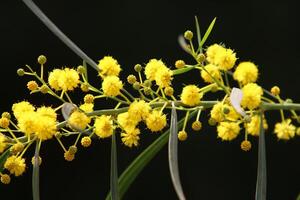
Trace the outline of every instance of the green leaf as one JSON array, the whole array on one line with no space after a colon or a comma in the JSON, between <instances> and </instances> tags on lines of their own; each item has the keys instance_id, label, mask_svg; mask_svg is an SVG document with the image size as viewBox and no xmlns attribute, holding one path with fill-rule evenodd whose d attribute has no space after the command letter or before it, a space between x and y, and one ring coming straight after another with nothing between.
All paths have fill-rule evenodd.
<instances>
[{"instance_id":1,"label":"green leaf","mask_svg":"<svg viewBox=\"0 0 300 200\"><path fill-rule=\"evenodd\" d=\"M88 73L86 61L83 60L83 66L85 69L84 78L85 76L86 81L88 81Z\"/></svg>"},{"instance_id":2,"label":"green leaf","mask_svg":"<svg viewBox=\"0 0 300 200\"><path fill-rule=\"evenodd\" d=\"M260 132L259 136L258 153L258 165L257 174L256 193L256 200L266 200L267 182L267 178L266 159L265 138L265 135L263 125L263 113L260 113Z\"/></svg>"},{"instance_id":3,"label":"green leaf","mask_svg":"<svg viewBox=\"0 0 300 200\"><path fill-rule=\"evenodd\" d=\"M300 200L300 192L299 194L296 200Z\"/></svg>"},{"instance_id":4,"label":"green leaf","mask_svg":"<svg viewBox=\"0 0 300 200\"><path fill-rule=\"evenodd\" d=\"M185 73L195 68L197 66L187 66L189 67L185 67L180 69L172 70L173 74L173 75L177 75Z\"/></svg>"},{"instance_id":5,"label":"green leaf","mask_svg":"<svg viewBox=\"0 0 300 200\"><path fill-rule=\"evenodd\" d=\"M214 26L216 19L216 17L215 17L209 26L200 43L200 46L203 47L203 46L210 34Z\"/></svg>"},{"instance_id":6,"label":"green leaf","mask_svg":"<svg viewBox=\"0 0 300 200\"><path fill-rule=\"evenodd\" d=\"M32 188L33 200L38 200L40 199L40 195L39 178L39 157L40 143L38 139L36 142L36 145L34 157L33 169L32 178Z\"/></svg>"},{"instance_id":7,"label":"green leaf","mask_svg":"<svg viewBox=\"0 0 300 200\"><path fill-rule=\"evenodd\" d=\"M169 162L170 174L174 188L176 192L179 199L181 200L185 200L185 198L182 187L179 174L178 161L178 138L177 136L178 132L177 119L177 115L175 106L174 102L172 102L171 121L170 126L170 130L169 143L168 150Z\"/></svg>"},{"instance_id":8,"label":"green leaf","mask_svg":"<svg viewBox=\"0 0 300 200\"><path fill-rule=\"evenodd\" d=\"M201 54L203 50L202 51L201 39L201 35L200 28L198 20L198 18L199 17L195 16L195 21L196 29L197 37L198 45L198 49L200 52Z\"/></svg>"},{"instance_id":9,"label":"green leaf","mask_svg":"<svg viewBox=\"0 0 300 200\"><path fill-rule=\"evenodd\" d=\"M43 22L53 34L57 36L61 41L65 43L66 47L67 46L76 54L82 59L84 60L91 66L96 70L99 71L99 70L96 63L89 57L72 41L49 19L39 8L33 1L29 0L22 0L25 5Z\"/></svg>"},{"instance_id":10,"label":"green leaf","mask_svg":"<svg viewBox=\"0 0 300 200\"><path fill-rule=\"evenodd\" d=\"M9 147L5 152L0 155L0 172L1 174L4 169L4 166L5 162L9 156L10 154L11 153Z\"/></svg>"},{"instance_id":11,"label":"green leaf","mask_svg":"<svg viewBox=\"0 0 300 200\"><path fill-rule=\"evenodd\" d=\"M116 143L116 139L115 132L112 136L111 151L111 165L110 182L110 187L112 192L111 199L113 200L117 200L119 199L118 184L118 178L117 161L117 156Z\"/></svg>"},{"instance_id":12,"label":"green leaf","mask_svg":"<svg viewBox=\"0 0 300 200\"><path fill-rule=\"evenodd\" d=\"M168 137L170 132L169 130L165 132L150 145L131 163L121 175L118 180L119 184L119 190L120 200L124 195L125 193L136 178L143 169L152 159L162 148L168 141ZM183 125L184 119L181 119L178 124L178 128L181 128ZM189 119L190 118L195 115L197 111L194 111L189 115ZM110 200L111 198L111 193L109 193L106 198L106 200Z\"/></svg>"}]
</instances>

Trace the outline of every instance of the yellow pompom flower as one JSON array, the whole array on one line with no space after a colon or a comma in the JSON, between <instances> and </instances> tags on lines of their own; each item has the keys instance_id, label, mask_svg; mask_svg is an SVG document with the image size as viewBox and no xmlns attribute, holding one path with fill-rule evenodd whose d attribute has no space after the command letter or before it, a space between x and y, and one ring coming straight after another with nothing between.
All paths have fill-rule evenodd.
<instances>
[{"instance_id":1,"label":"yellow pompom flower","mask_svg":"<svg viewBox=\"0 0 300 200\"><path fill-rule=\"evenodd\" d=\"M204 67L205 70L201 70L201 76L204 81L208 83L212 83L214 82L213 78L219 80L221 78L221 74L218 67L217 66L212 64L209 64Z\"/></svg>"},{"instance_id":2,"label":"yellow pompom flower","mask_svg":"<svg viewBox=\"0 0 300 200\"><path fill-rule=\"evenodd\" d=\"M178 140L183 141L185 141L186 140L188 136L186 131L182 130L183 131L179 131L177 135L178 139Z\"/></svg>"},{"instance_id":3,"label":"yellow pompom flower","mask_svg":"<svg viewBox=\"0 0 300 200\"><path fill-rule=\"evenodd\" d=\"M76 70L68 68L65 68L62 74L58 80L59 87L64 91L73 91L74 89L74 88L78 87L79 82L80 84L79 77L80 79L78 72Z\"/></svg>"},{"instance_id":4,"label":"yellow pompom flower","mask_svg":"<svg viewBox=\"0 0 300 200\"><path fill-rule=\"evenodd\" d=\"M6 139L4 135L0 133L0 155L6 148L7 144L6 143Z\"/></svg>"},{"instance_id":5,"label":"yellow pompom flower","mask_svg":"<svg viewBox=\"0 0 300 200\"><path fill-rule=\"evenodd\" d=\"M57 119L57 115L54 109L50 107L47 107L43 106L39 108L38 108L36 112L38 112L36 113L44 117L48 117L55 120Z\"/></svg>"},{"instance_id":6,"label":"yellow pompom flower","mask_svg":"<svg viewBox=\"0 0 300 200\"><path fill-rule=\"evenodd\" d=\"M89 147L91 145L92 141L90 137L86 136L82 138L81 141L81 145L84 147Z\"/></svg>"},{"instance_id":7,"label":"yellow pompom flower","mask_svg":"<svg viewBox=\"0 0 300 200\"><path fill-rule=\"evenodd\" d=\"M92 103L85 103L81 105L80 106L79 108L85 112L88 113L93 111L94 104Z\"/></svg>"},{"instance_id":8,"label":"yellow pompom flower","mask_svg":"<svg viewBox=\"0 0 300 200\"><path fill-rule=\"evenodd\" d=\"M256 82L256 81L258 77L258 69L256 65L254 63L250 62L241 62L237 67L234 73L233 74L233 78L241 83L241 84L246 85L246 84Z\"/></svg>"},{"instance_id":9,"label":"yellow pompom flower","mask_svg":"<svg viewBox=\"0 0 300 200\"><path fill-rule=\"evenodd\" d=\"M240 131L240 128L238 123L234 122L221 122L217 127L218 137L219 137L223 140L229 141L235 139L238 135Z\"/></svg>"},{"instance_id":10,"label":"yellow pompom flower","mask_svg":"<svg viewBox=\"0 0 300 200\"><path fill-rule=\"evenodd\" d=\"M203 93L200 93L200 89L197 86L193 85L187 85L189 86L185 86L183 89L180 97L183 104L190 106L194 106L199 104L202 97L203 97Z\"/></svg>"},{"instance_id":11,"label":"yellow pompom flower","mask_svg":"<svg viewBox=\"0 0 300 200\"><path fill-rule=\"evenodd\" d=\"M167 123L166 119L166 115L161 113L160 111L155 110L154 109L150 115L146 118L146 124L149 129L153 132L161 131L166 125Z\"/></svg>"},{"instance_id":12,"label":"yellow pompom flower","mask_svg":"<svg viewBox=\"0 0 300 200\"><path fill-rule=\"evenodd\" d=\"M252 146L250 141L246 140L242 141L242 143L240 145L241 149L244 151L249 151L250 150Z\"/></svg>"},{"instance_id":13,"label":"yellow pompom flower","mask_svg":"<svg viewBox=\"0 0 300 200\"><path fill-rule=\"evenodd\" d=\"M25 159L21 157L18 157L14 155L14 156L9 157L6 161L4 165L4 168L7 169L10 173L16 175L14 176L19 176L23 174L25 170L26 165L25 164Z\"/></svg>"},{"instance_id":14,"label":"yellow pompom flower","mask_svg":"<svg viewBox=\"0 0 300 200\"><path fill-rule=\"evenodd\" d=\"M234 67L234 65L237 59L236 57L236 53L234 53L232 49L223 49L217 52L215 59L216 59L216 65L221 69L227 71L225 70L229 70Z\"/></svg>"},{"instance_id":15,"label":"yellow pompom flower","mask_svg":"<svg viewBox=\"0 0 300 200\"><path fill-rule=\"evenodd\" d=\"M256 108L260 105L261 101L261 96L263 95L263 91L261 87L255 83L249 83L242 88L243 96L241 103L241 106L245 108L251 109L255 109Z\"/></svg>"},{"instance_id":16,"label":"yellow pompom flower","mask_svg":"<svg viewBox=\"0 0 300 200\"><path fill-rule=\"evenodd\" d=\"M105 77L102 83L102 89L104 94L108 96L116 96L120 94L120 91L123 87L123 85L119 78L120 77L114 76L109 76Z\"/></svg>"},{"instance_id":17,"label":"yellow pompom flower","mask_svg":"<svg viewBox=\"0 0 300 200\"><path fill-rule=\"evenodd\" d=\"M235 111L233 107L228 105L223 105L223 103L221 102L217 102L219 103L215 104L211 110L210 115L211 113L211 118L215 120L217 122L221 122L225 120L226 119L233 121L237 120L238 119L240 115ZM225 115L223 111L224 107L225 106L229 109L229 112L226 114Z\"/></svg>"},{"instance_id":18,"label":"yellow pompom flower","mask_svg":"<svg viewBox=\"0 0 300 200\"><path fill-rule=\"evenodd\" d=\"M114 128L112 118L111 120L111 116L102 115L102 116L96 118L94 125L95 128L94 129L95 134L99 136L101 138L105 138L110 137L113 133Z\"/></svg>"},{"instance_id":19,"label":"yellow pompom flower","mask_svg":"<svg viewBox=\"0 0 300 200\"><path fill-rule=\"evenodd\" d=\"M73 128L77 130L84 130L90 122L91 120L86 114L77 110L75 110L70 116L68 120L68 124Z\"/></svg>"},{"instance_id":20,"label":"yellow pompom flower","mask_svg":"<svg viewBox=\"0 0 300 200\"><path fill-rule=\"evenodd\" d=\"M35 135L41 140L45 140L50 139L54 136L57 131L56 123L56 119L49 117L40 115L37 119L35 123Z\"/></svg>"},{"instance_id":21,"label":"yellow pompom flower","mask_svg":"<svg viewBox=\"0 0 300 200\"><path fill-rule=\"evenodd\" d=\"M121 139L124 144L125 145L131 148L131 147L136 146L138 146L140 138L139 136L140 132L141 131L137 128L134 128L127 132L123 133L121 133L121 135L122 139Z\"/></svg>"},{"instance_id":22,"label":"yellow pompom flower","mask_svg":"<svg viewBox=\"0 0 300 200\"><path fill-rule=\"evenodd\" d=\"M9 184L11 180L10 176L7 174L0 174L0 178L1 176L0 181L4 184Z\"/></svg>"},{"instance_id":23,"label":"yellow pompom flower","mask_svg":"<svg viewBox=\"0 0 300 200\"><path fill-rule=\"evenodd\" d=\"M101 70L100 75L101 76L119 76L121 69L120 65L119 65L117 60L110 56L106 56L100 60L99 61L98 68Z\"/></svg>"},{"instance_id":24,"label":"yellow pompom flower","mask_svg":"<svg viewBox=\"0 0 300 200\"><path fill-rule=\"evenodd\" d=\"M23 101L18 103L13 104L12 109L13 113L17 120L23 115L23 113L27 112L31 112L35 110L35 107L28 102L27 101Z\"/></svg>"},{"instance_id":25,"label":"yellow pompom flower","mask_svg":"<svg viewBox=\"0 0 300 200\"><path fill-rule=\"evenodd\" d=\"M206 58L209 63L212 64L217 65L218 63L217 64L217 59L216 59L218 54L219 54L220 51L224 51L226 49L222 46L217 44L214 44L208 47L206 52L207 58Z\"/></svg>"},{"instance_id":26,"label":"yellow pompom flower","mask_svg":"<svg viewBox=\"0 0 300 200\"><path fill-rule=\"evenodd\" d=\"M171 81L173 78L172 76L173 74L171 70L167 68L163 68L161 69L156 72L155 79L157 85L161 88L165 88L169 86L170 86L171 82Z\"/></svg>"},{"instance_id":27,"label":"yellow pompom flower","mask_svg":"<svg viewBox=\"0 0 300 200\"><path fill-rule=\"evenodd\" d=\"M133 120L133 121L140 122L142 120L144 120L149 116L151 109L150 105L143 100L138 100L140 101L134 101L134 102L130 104L128 111L129 115L129 118Z\"/></svg>"},{"instance_id":28,"label":"yellow pompom flower","mask_svg":"<svg viewBox=\"0 0 300 200\"><path fill-rule=\"evenodd\" d=\"M251 117L251 121L250 122L245 124L245 128L248 134L255 136L259 136L260 130L260 117L259 115L255 115ZM264 129L267 129L268 127L267 123L265 119L263 119L263 125Z\"/></svg>"},{"instance_id":29,"label":"yellow pompom flower","mask_svg":"<svg viewBox=\"0 0 300 200\"><path fill-rule=\"evenodd\" d=\"M127 112L125 112L120 114L117 116L117 120L118 124L122 127L121 128L125 130L125 132L129 132L133 129L135 129L135 128L138 123L138 122L129 117L129 113Z\"/></svg>"},{"instance_id":30,"label":"yellow pompom flower","mask_svg":"<svg viewBox=\"0 0 300 200\"><path fill-rule=\"evenodd\" d=\"M59 84L60 77L63 76L64 72L63 70L59 69L55 69L51 72L50 73L48 77L48 82L51 88L58 91L62 89L61 88Z\"/></svg>"},{"instance_id":31,"label":"yellow pompom flower","mask_svg":"<svg viewBox=\"0 0 300 200\"><path fill-rule=\"evenodd\" d=\"M20 115L18 121L18 126L21 132L28 136L29 135L35 133L38 128L38 120L39 115L36 112L32 111L30 112L25 112Z\"/></svg>"},{"instance_id":32,"label":"yellow pompom flower","mask_svg":"<svg viewBox=\"0 0 300 200\"><path fill-rule=\"evenodd\" d=\"M166 69L167 68L165 64L160 60L154 59L152 59L146 64L144 73L145 73L147 79L152 81L155 80L156 74L156 73L162 69Z\"/></svg>"},{"instance_id":33,"label":"yellow pompom flower","mask_svg":"<svg viewBox=\"0 0 300 200\"><path fill-rule=\"evenodd\" d=\"M287 120L280 122L282 123L277 123L275 124L275 128L274 133L278 135L277 136L279 139L288 140L291 138L293 138L295 135L296 127L293 125L289 123L291 123L291 119L287 119Z\"/></svg>"}]
</instances>

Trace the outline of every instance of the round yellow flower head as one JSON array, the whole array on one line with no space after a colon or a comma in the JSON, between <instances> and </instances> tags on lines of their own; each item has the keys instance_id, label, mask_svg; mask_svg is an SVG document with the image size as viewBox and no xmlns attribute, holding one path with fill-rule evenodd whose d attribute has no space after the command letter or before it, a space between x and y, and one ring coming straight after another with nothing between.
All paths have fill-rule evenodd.
<instances>
[{"instance_id":1,"label":"round yellow flower head","mask_svg":"<svg viewBox=\"0 0 300 200\"><path fill-rule=\"evenodd\" d=\"M183 60L177 60L175 63L175 67L179 69L185 67L186 64L185 63Z\"/></svg>"},{"instance_id":2,"label":"round yellow flower head","mask_svg":"<svg viewBox=\"0 0 300 200\"><path fill-rule=\"evenodd\" d=\"M235 139L238 135L240 131L240 127L239 127L238 123L234 122L222 122L217 126L218 138L219 136L222 140L226 140L229 141Z\"/></svg>"},{"instance_id":3,"label":"round yellow flower head","mask_svg":"<svg viewBox=\"0 0 300 200\"><path fill-rule=\"evenodd\" d=\"M43 106L39 108L38 108L36 112L38 112L36 113L44 117L48 117L55 120L57 119L57 115L54 109L50 107L47 107Z\"/></svg>"},{"instance_id":4,"label":"round yellow flower head","mask_svg":"<svg viewBox=\"0 0 300 200\"><path fill-rule=\"evenodd\" d=\"M68 120L68 124L73 128L77 130L82 130L86 129L87 125L90 123L91 119L84 113L77 110L75 110L70 116Z\"/></svg>"},{"instance_id":5,"label":"round yellow flower head","mask_svg":"<svg viewBox=\"0 0 300 200\"><path fill-rule=\"evenodd\" d=\"M178 135L177 135L179 140L181 141L185 141L186 140L188 136L186 132L187 131L181 130L183 131L179 131Z\"/></svg>"},{"instance_id":6,"label":"round yellow flower head","mask_svg":"<svg viewBox=\"0 0 300 200\"><path fill-rule=\"evenodd\" d=\"M140 122L142 120L144 120L149 116L151 109L150 105L143 100L138 100L140 101L134 101L134 102L130 104L128 111L129 115L129 118L133 120L133 121Z\"/></svg>"},{"instance_id":7,"label":"round yellow flower head","mask_svg":"<svg viewBox=\"0 0 300 200\"><path fill-rule=\"evenodd\" d=\"M274 133L278 135L277 136L279 139L288 140L291 138L293 138L295 135L296 127L293 125L289 123L291 123L291 119L287 119L287 120L280 122L282 123L277 123L275 124L275 128Z\"/></svg>"},{"instance_id":8,"label":"round yellow flower head","mask_svg":"<svg viewBox=\"0 0 300 200\"><path fill-rule=\"evenodd\" d=\"M35 107L28 102L27 101L23 101L18 103L13 104L12 109L13 113L17 120L19 120L19 119L23 114L23 113L27 112L31 112L35 110Z\"/></svg>"},{"instance_id":9,"label":"round yellow flower head","mask_svg":"<svg viewBox=\"0 0 300 200\"><path fill-rule=\"evenodd\" d=\"M192 124L192 129L195 131L200 131L202 127L202 123L201 122L197 120L198 121L194 121Z\"/></svg>"},{"instance_id":10,"label":"round yellow flower head","mask_svg":"<svg viewBox=\"0 0 300 200\"><path fill-rule=\"evenodd\" d=\"M245 124L245 128L248 134L255 136L259 136L260 130L260 117L259 115L255 115L251 117L251 121L250 122ZM263 119L263 125L264 129L267 129L268 127L267 123L265 119Z\"/></svg>"},{"instance_id":11,"label":"round yellow flower head","mask_svg":"<svg viewBox=\"0 0 300 200\"><path fill-rule=\"evenodd\" d=\"M194 106L199 104L202 97L203 97L203 93L200 93L200 89L197 86L193 85L188 85L183 88L181 95L181 97L180 97L183 104L190 106Z\"/></svg>"},{"instance_id":12,"label":"round yellow flower head","mask_svg":"<svg viewBox=\"0 0 300 200\"><path fill-rule=\"evenodd\" d=\"M86 136L82 138L81 141L81 145L84 147L89 147L90 146L92 141L90 137Z\"/></svg>"},{"instance_id":13,"label":"round yellow flower head","mask_svg":"<svg viewBox=\"0 0 300 200\"><path fill-rule=\"evenodd\" d=\"M92 103L85 103L81 105L80 106L79 108L85 112L88 113L93 111L94 104Z\"/></svg>"},{"instance_id":14,"label":"round yellow flower head","mask_svg":"<svg viewBox=\"0 0 300 200\"><path fill-rule=\"evenodd\" d=\"M216 65L218 64L217 62L217 58L216 60L218 53L219 55L219 52L223 51L226 49L222 46L217 44L214 44L208 47L206 52L207 58L206 58L209 63L212 64Z\"/></svg>"},{"instance_id":15,"label":"round yellow flower head","mask_svg":"<svg viewBox=\"0 0 300 200\"><path fill-rule=\"evenodd\" d=\"M9 184L11 180L10 176L7 174L0 174L1 178L0 179L3 184Z\"/></svg>"},{"instance_id":16,"label":"round yellow flower head","mask_svg":"<svg viewBox=\"0 0 300 200\"><path fill-rule=\"evenodd\" d=\"M0 119L0 127L5 128L5 129L9 127L10 122L8 118L2 117Z\"/></svg>"},{"instance_id":17,"label":"round yellow flower head","mask_svg":"<svg viewBox=\"0 0 300 200\"><path fill-rule=\"evenodd\" d=\"M201 76L204 81L208 83L212 83L214 82L213 78L218 80L222 77L221 76L219 69L216 65L210 64L209 64L204 67L205 70L201 70Z\"/></svg>"},{"instance_id":18,"label":"round yellow flower head","mask_svg":"<svg viewBox=\"0 0 300 200\"><path fill-rule=\"evenodd\" d=\"M263 95L263 91L261 87L255 83L249 83L242 88L243 96L241 103L241 105L242 107L250 109L250 110L253 109L257 108L260 105L261 101L261 96Z\"/></svg>"},{"instance_id":19,"label":"round yellow flower head","mask_svg":"<svg viewBox=\"0 0 300 200\"><path fill-rule=\"evenodd\" d=\"M121 133L121 135L122 139L121 139L124 144L125 145L131 148L131 147L136 146L138 146L140 138L139 136L140 132L141 131L137 128L135 128L125 133Z\"/></svg>"},{"instance_id":20,"label":"round yellow flower head","mask_svg":"<svg viewBox=\"0 0 300 200\"><path fill-rule=\"evenodd\" d=\"M35 135L41 140L45 140L50 139L54 136L57 131L56 123L56 119L50 117L39 115L35 123Z\"/></svg>"},{"instance_id":21,"label":"round yellow flower head","mask_svg":"<svg viewBox=\"0 0 300 200\"><path fill-rule=\"evenodd\" d=\"M21 132L22 132L26 135L29 135L35 133L38 128L37 129L38 123L38 118L39 116L36 112L32 111L30 112L25 112L21 115L19 117L18 122L18 126Z\"/></svg>"},{"instance_id":22,"label":"round yellow flower head","mask_svg":"<svg viewBox=\"0 0 300 200\"><path fill-rule=\"evenodd\" d=\"M15 155L22 152L24 149L24 144L20 142L18 142L12 146L10 150L11 150L12 154L16 154Z\"/></svg>"},{"instance_id":23,"label":"round yellow flower head","mask_svg":"<svg viewBox=\"0 0 300 200\"><path fill-rule=\"evenodd\" d=\"M105 77L102 83L102 89L104 94L108 96L116 96L120 94L120 91L123 87L123 85L119 78L120 77L114 76L109 76Z\"/></svg>"},{"instance_id":24,"label":"round yellow flower head","mask_svg":"<svg viewBox=\"0 0 300 200\"><path fill-rule=\"evenodd\" d=\"M48 77L48 82L51 88L58 91L62 89L61 88L59 84L60 77L63 76L64 72L63 70L59 69L55 69L51 72L50 73Z\"/></svg>"},{"instance_id":25,"label":"round yellow flower head","mask_svg":"<svg viewBox=\"0 0 300 200\"><path fill-rule=\"evenodd\" d=\"M154 59L152 59L146 64L144 73L145 73L147 79L152 81L155 80L156 74L159 71L163 69L166 69L167 68L165 64L160 60Z\"/></svg>"},{"instance_id":26,"label":"round yellow flower head","mask_svg":"<svg viewBox=\"0 0 300 200\"><path fill-rule=\"evenodd\" d=\"M241 84L246 85L246 84L256 82L256 81L258 77L258 71L257 67L254 63L250 62L241 62L237 67L234 73L233 74L233 78L241 83Z\"/></svg>"},{"instance_id":27,"label":"round yellow flower head","mask_svg":"<svg viewBox=\"0 0 300 200\"><path fill-rule=\"evenodd\" d=\"M102 116L96 118L94 125L95 128L94 129L95 134L99 136L101 138L105 138L110 137L113 133L114 128L112 118L111 120L111 116L102 115Z\"/></svg>"},{"instance_id":28,"label":"round yellow flower head","mask_svg":"<svg viewBox=\"0 0 300 200\"><path fill-rule=\"evenodd\" d=\"M215 54L216 65L221 69L227 71L225 70L229 70L234 67L234 65L237 59L236 57L236 53L234 53L232 49L223 49L217 52L216 56Z\"/></svg>"},{"instance_id":29,"label":"round yellow flower head","mask_svg":"<svg viewBox=\"0 0 300 200\"><path fill-rule=\"evenodd\" d=\"M101 76L105 77L106 76L119 76L121 69L120 65L119 65L117 60L110 56L106 56L100 60L99 61L98 68L101 70L100 75Z\"/></svg>"},{"instance_id":30,"label":"round yellow flower head","mask_svg":"<svg viewBox=\"0 0 300 200\"><path fill-rule=\"evenodd\" d=\"M69 151L66 151L64 154L64 156L65 160L70 162L74 160L75 158L75 154L73 154Z\"/></svg>"},{"instance_id":31,"label":"round yellow flower head","mask_svg":"<svg viewBox=\"0 0 300 200\"><path fill-rule=\"evenodd\" d=\"M65 68L63 72L58 80L59 87L64 91L73 91L74 89L74 88L78 87L79 82L80 84L79 77L80 79L78 72L76 70L68 68Z\"/></svg>"},{"instance_id":32,"label":"round yellow flower head","mask_svg":"<svg viewBox=\"0 0 300 200\"><path fill-rule=\"evenodd\" d=\"M221 122L225 120L226 119L233 121L237 120L238 119L240 115L235 111L233 107L225 104L224 106L222 102L217 102L219 103L215 104L211 110L210 115L211 113L211 118L215 120L217 122ZM229 111L226 115L223 111L223 110L225 106L229 109Z\"/></svg>"},{"instance_id":33,"label":"round yellow flower head","mask_svg":"<svg viewBox=\"0 0 300 200\"><path fill-rule=\"evenodd\" d=\"M0 154L5 150L7 146L6 141L6 139L4 135L0 133Z\"/></svg>"},{"instance_id":34,"label":"round yellow flower head","mask_svg":"<svg viewBox=\"0 0 300 200\"><path fill-rule=\"evenodd\" d=\"M4 165L4 168L8 170L10 173L16 175L14 176L19 176L23 174L25 170L26 165L25 164L25 159L21 157L18 157L14 155L10 157L9 157L6 161Z\"/></svg>"},{"instance_id":35,"label":"round yellow flower head","mask_svg":"<svg viewBox=\"0 0 300 200\"><path fill-rule=\"evenodd\" d=\"M136 121L129 117L129 113L127 112L125 112L120 114L117 116L117 120L118 124L122 127L121 128L125 130L125 132L129 132L133 129L135 129L135 128L138 123L138 121Z\"/></svg>"},{"instance_id":36,"label":"round yellow flower head","mask_svg":"<svg viewBox=\"0 0 300 200\"><path fill-rule=\"evenodd\" d=\"M29 81L27 84L27 88L31 91L33 91L37 89L38 89L38 83L37 85L36 81Z\"/></svg>"},{"instance_id":37,"label":"round yellow flower head","mask_svg":"<svg viewBox=\"0 0 300 200\"><path fill-rule=\"evenodd\" d=\"M251 149L251 145L252 146L250 141L246 140L242 141L242 142L240 146L243 151L249 151Z\"/></svg>"},{"instance_id":38,"label":"round yellow flower head","mask_svg":"<svg viewBox=\"0 0 300 200\"><path fill-rule=\"evenodd\" d=\"M91 94L86 94L84 97L84 102L87 103L94 103L94 101L95 97Z\"/></svg>"},{"instance_id":39,"label":"round yellow flower head","mask_svg":"<svg viewBox=\"0 0 300 200\"><path fill-rule=\"evenodd\" d=\"M156 83L160 88L164 88L170 86L171 82L171 81L173 78L172 76L173 74L171 70L167 68L163 68L161 69L156 72L155 79Z\"/></svg>"},{"instance_id":40,"label":"round yellow flower head","mask_svg":"<svg viewBox=\"0 0 300 200\"><path fill-rule=\"evenodd\" d=\"M271 91L272 94L275 95L275 96L280 94L280 88L277 86L273 86L270 91Z\"/></svg>"},{"instance_id":41,"label":"round yellow flower head","mask_svg":"<svg viewBox=\"0 0 300 200\"><path fill-rule=\"evenodd\" d=\"M155 110L154 109L150 115L146 118L146 124L149 129L153 132L161 131L166 125L167 123L166 119L166 115L161 113L160 111Z\"/></svg>"}]
</instances>

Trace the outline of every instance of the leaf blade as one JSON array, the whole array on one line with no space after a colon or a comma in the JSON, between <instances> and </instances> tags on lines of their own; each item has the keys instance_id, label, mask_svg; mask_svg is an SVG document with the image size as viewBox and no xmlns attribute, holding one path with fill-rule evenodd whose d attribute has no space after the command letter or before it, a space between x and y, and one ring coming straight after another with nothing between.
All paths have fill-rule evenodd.
<instances>
[{"instance_id":1,"label":"leaf blade","mask_svg":"<svg viewBox=\"0 0 300 200\"><path fill-rule=\"evenodd\" d=\"M263 115L261 112L260 117L260 131L258 149L258 160L257 177L256 190L256 194L255 199L258 200L266 200L267 182L267 177L266 158L265 141L265 137L263 125Z\"/></svg>"},{"instance_id":2,"label":"leaf blade","mask_svg":"<svg viewBox=\"0 0 300 200\"><path fill-rule=\"evenodd\" d=\"M115 132L112 136L111 151L111 166L110 183L110 187L112 192L111 193L111 199L114 200L119 200L118 182L118 178L117 161L117 156L116 143L116 139Z\"/></svg>"},{"instance_id":3,"label":"leaf blade","mask_svg":"<svg viewBox=\"0 0 300 200\"><path fill-rule=\"evenodd\" d=\"M40 200L40 195L39 178L39 158L40 142L38 141L36 141L36 145L34 157L33 169L32 176L32 190L33 200Z\"/></svg>"},{"instance_id":4,"label":"leaf blade","mask_svg":"<svg viewBox=\"0 0 300 200\"><path fill-rule=\"evenodd\" d=\"M203 46L210 34L213 28L216 21L216 16L210 24L201 41L200 44L201 48Z\"/></svg>"},{"instance_id":5,"label":"leaf blade","mask_svg":"<svg viewBox=\"0 0 300 200\"><path fill-rule=\"evenodd\" d=\"M171 179L175 190L179 199L181 200L185 200L185 196L183 192L182 185L180 180L178 162L178 140L177 135L178 131L177 120L177 115L174 102L172 102L171 121L168 148L169 166Z\"/></svg>"},{"instance_id":6,"label":"leaf blade","mask_svg":"<svg viewBox=\"0 0 300 200\"><path fill-rule=\"evenodd\" d=\"M195 68L197 66L189 66L187 67L186 67L179 69L172 70L173 75L177 75L185 73Z\"/></svg>"},{"instance_id":7,"label":"leaf blade","mask_svg":"<svg viewBox=\"0 0 300 200\"><path fill-rule=\"evenodd\" d=\"M195 15L195 22L197 37L198 45L198 49L200 52L201 54L203 51L201 43L201 33L199 24L198 19L197 15L196 17Z\"/></svg>"}]
</instances>

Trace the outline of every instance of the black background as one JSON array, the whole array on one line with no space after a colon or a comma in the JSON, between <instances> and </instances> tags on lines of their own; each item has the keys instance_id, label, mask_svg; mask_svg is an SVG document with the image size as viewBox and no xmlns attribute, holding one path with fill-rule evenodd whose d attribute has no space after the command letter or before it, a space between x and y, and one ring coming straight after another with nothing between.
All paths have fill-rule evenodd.
<instances>
[{"instance_id":1,"label":"black background","mask_svg":"<svg viewBox=\"0 0 300 200\"><path fill-rule=\"evenodd\" d=\"M259 66L260 72L259 84L268 89L275 84L281 86L283 98L290 97L299 103L299 57L300 50L299 34L299 12L296 4L288 1L275 2L259 1L215 1L99 1L94 0L78 1L62 1L58 0L36 2L45 13L79 46L94 60L99 60L105 55L113 55L123 67L122 76L125 77L132 72L132 67L137 63L145 63L152 58L162 58L169 67L178 59L191 60L180 48L177 43L177 37L187 29L194 29L194 15L198 15L203 33L213 17L218 17L215 28L206 45L222 42L235 50L240 60L251 60ZM243 138L242 136L231 142L222 142L216 138L216 130L207 125L208 114L206 111L201 118L205 127L200 133L189 132L189 139L180 145L179 153L181 178L187 199L204 199L253 200L255 195L257 156L257 138L251 138L253 149L247 153L241 151L239 145ZM36 60L38 55L45 54L48 58L47 68L79 65L82 61L47 29L20 1L8 0L0 0L0 27L1 69L0 87L1 95L0 112L9 110L14 102L31 98L33 103L39 105L44 104L51 105L54 100L49 100L49 96L36 95L30 96L26 88L27 77L18 77L15 72L18 68L28 64L34 67L38 67ZM41 199L104 199L109 187L110 140L94 141L92 147L85 150L81 148L75 160L70 163L64 161L62 151L55 141L51 140L42 145L43 164L41 168ZM279 119L279 113L273 112L267 114L270 128L267 133L268 200L294 200L300 191L299 137L287 142L280 141L272 134L274 122ZM151 162L138 177L123 199L177 199L169 176L166 146ZM28 159L27 173L18 178L13 178L11 185L0 185L1 199L31 199L31 167ZM132 150L121 145L118 146L119 163L119 172L123 171L128 164L147 146L159 136L144 131L140 146ZM177 90L181 90L182 82L201 84L198 73L187 73L185 80L177 77ZM97 109L110 107L106 104L99 103ZM97 79L95 71L91 69L89 73ZM78 102L82 101L81 96L75 97ZM32 151L26 155L30 159ZM99 81L94 83L101 85Z\"/></svg>"}]
</instances>

